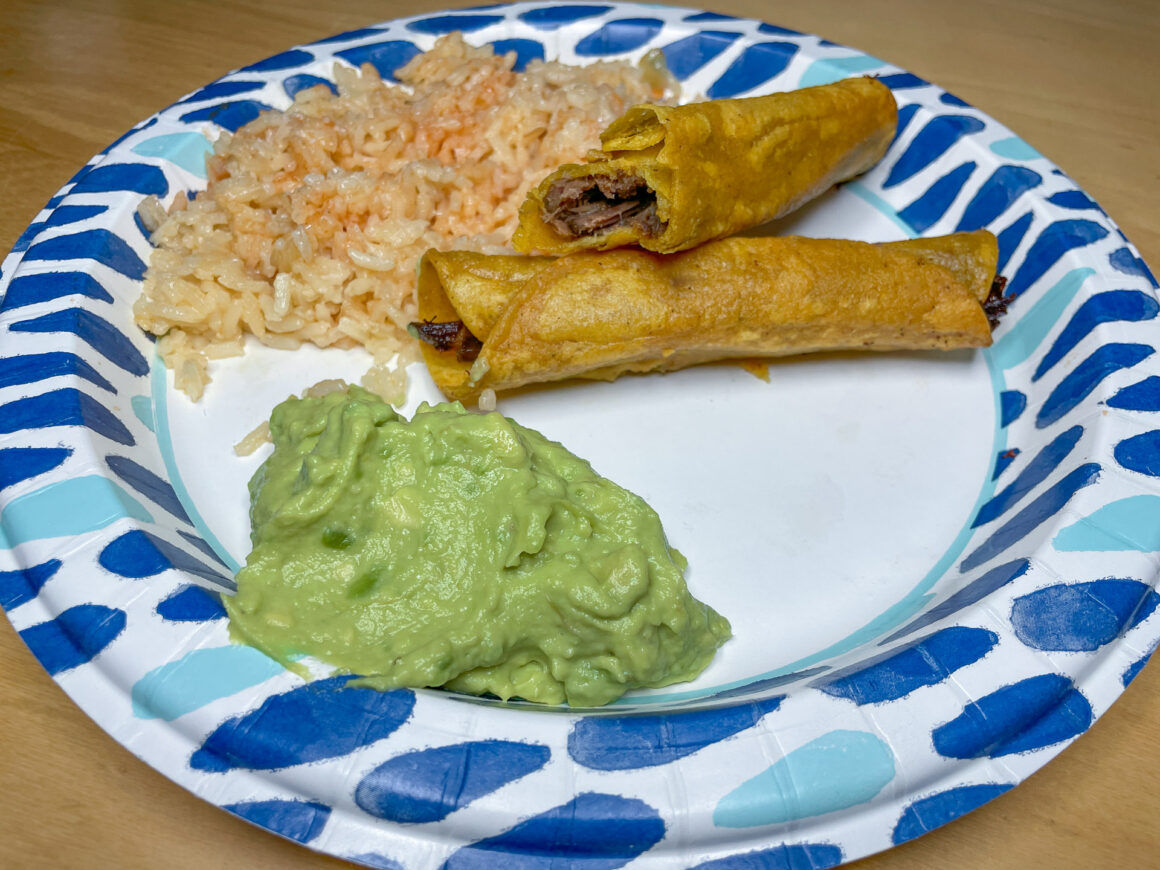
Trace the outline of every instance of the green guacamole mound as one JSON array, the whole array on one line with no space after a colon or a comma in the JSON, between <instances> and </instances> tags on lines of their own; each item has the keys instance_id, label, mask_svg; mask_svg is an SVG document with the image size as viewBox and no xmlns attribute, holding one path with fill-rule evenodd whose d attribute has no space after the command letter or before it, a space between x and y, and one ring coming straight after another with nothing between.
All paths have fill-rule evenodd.
<instances>
[{"instance_id":1,"label":"green guacamole mound","mask_svg":"<svg viewBox=\"0 0 1160 870\"><path fill-rule=\"evenodd\" d=\"M253 550L237 578L238 594L226 602L234 635L286 664L307 653L378 688L443 686L463 692L578 706L606 705L634 687L655 687L693 679L730 635L728 621L690 595L683 577L684 558L668 546L658 516L640 498L596 474L585 460L497 413L468 413L459 403L420 407L410 422L365 389L355 387L319 398L289 399L276 407L269 422L275 449L250 482Z\"/></svg>"}]
</instances>

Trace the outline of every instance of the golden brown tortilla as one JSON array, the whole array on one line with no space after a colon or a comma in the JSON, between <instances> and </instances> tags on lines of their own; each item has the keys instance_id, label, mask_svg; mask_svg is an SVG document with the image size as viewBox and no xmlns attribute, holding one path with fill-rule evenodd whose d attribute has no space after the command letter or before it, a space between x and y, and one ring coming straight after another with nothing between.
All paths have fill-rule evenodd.
<instances>
[{"instance_id":1,"label":"golden brown tortilla","mask_svg":"<svg viewBox=\"0 0 1160 870\"><path fill-rule=\"evenodd\" d=\"M423 321L462 320L483 344L474 362L423 344L424 357L434 381L448 398L472 402L483 389L508 390L527 384L579 377L611 380L627 372L669 371L713 360L781 356L833 350L947 349L990 345L992 332L982 305L994 281L998 251L994 235L983 230L934 238L881 244L788 237L728 238L669 256L630 248L604 252L583 252L556 259L429 251L420 265L419 310Z\"/></svg>"},{"instance_id":2,"label":"golden brown tortilla","mask_svg":"<svg viewBox=\"0 0 1160 870\"><path fill-rule=\"evenodd\" d=\"M555 254L638 245L652 251L670 253L754 227L792 211L838 183L866 171L881 159L896 132L897 107L890 89L874 78L856 78L796 91L752 98L716 100L679 106L641 105L632 108L601 133L602 151L591 153L588 163L564 165L531 192L523 205L513 243L518 251ZM561 205L559 191L589 189L581 205ZM596 229L589 226L576 235L566 225L568 220L588 225L608 220L612 224ZM598 184L609 190L600 194Z\"/></svg>"}]
</instances>

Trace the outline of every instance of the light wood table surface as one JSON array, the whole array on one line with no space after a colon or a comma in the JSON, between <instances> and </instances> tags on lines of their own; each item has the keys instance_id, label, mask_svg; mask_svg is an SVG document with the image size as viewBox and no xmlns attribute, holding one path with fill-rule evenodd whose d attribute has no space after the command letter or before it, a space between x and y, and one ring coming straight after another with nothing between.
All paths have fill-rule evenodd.
<instances>
[{"instance_id":1,"label":"light wood table surface","mask_svg":"<svg viewBox=\"0 0 1160 870\"><path fill-rule=\"evenodd\" d=\"M1107 210L1156 270L1160 262L1160 4L1154 0L786 0L709 0L701 8L761 19L853 46L935 82L1004 123L1059 165ZM467 3L285 0L5 0L0 5L0 249L7 251L45 202L94 154L135 123L224 73L298 44L383 20ZM88 868L203 870L210 868L314 868L351 866L263 832L196 798L134 758L69 702L6 624L0 625L0 868ZM855 866L885 870L1160 868L1160 667L1148 666L1104 718L1053 762L1019 787L957 822Z\"/></svg>"}]
</instances>

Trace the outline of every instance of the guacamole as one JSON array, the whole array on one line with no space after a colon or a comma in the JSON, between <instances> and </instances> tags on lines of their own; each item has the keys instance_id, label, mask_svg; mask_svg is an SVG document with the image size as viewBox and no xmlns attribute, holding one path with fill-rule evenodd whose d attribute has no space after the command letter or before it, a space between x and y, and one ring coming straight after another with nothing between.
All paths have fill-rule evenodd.
<instances>
[{"instance_id":1,"label":"guacamole","mask_svg":"<svg viewBox=\"0 0 1160 870\"><path fill-rule=\"evenodd\" d=\"M237 578L238 593L226 602L233 636L288 664L304 653L356 675L375 688L442 686L469 693L584 706L606 705L633 687L655 687L695 678L730 634L728 621L690 595L683 577L684 558L668 546L658 516L640 498L602 477L565 448L497 413L470 413L457 403L420 407L409 422L371 393L354 387L319 398L289 399L274 409L269 425L275 449L250 482L253 549Z\"/></svg>"}]
</instances>

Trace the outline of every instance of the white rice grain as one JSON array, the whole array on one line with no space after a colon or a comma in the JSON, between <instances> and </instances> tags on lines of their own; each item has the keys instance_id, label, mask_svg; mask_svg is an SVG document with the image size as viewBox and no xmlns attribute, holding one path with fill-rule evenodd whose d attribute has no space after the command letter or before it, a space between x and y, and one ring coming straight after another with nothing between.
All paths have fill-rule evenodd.
<instances>
[{"instance_id":1,"label":"white rice grain","mask_svg":"<svg viewBox=\"0 0 1160 870\"><path fill-rule=\"evenodd\" d=\"M368 347L378 365L400 353L411 360L418 356L405 326L417 317L414 297L415 267L427 248L456 248L491 253L507 251L525 193L559 164L576 161L599 144L599 132L632 104L665 99L675 81L625 63L598 63L582 68L533 60L521 74L513 72L514 54L497 58L489 47L475 48L453 33L395 72L400 84L385 84L370 64L358 70L335 64L336 96L323 86L301 91L288 110L266 112L233 134L221 134L207 163L208 188L191 201L179 191L165 215L156 200L144 200L139 211L157 246L133 313L139 326L158 337L159 355L175 372L176 385L196 400L209 380L207 360L237 350L242 331L273 347L296 347L305 340L322 347Z\"/></svg>"}]
</instances>

